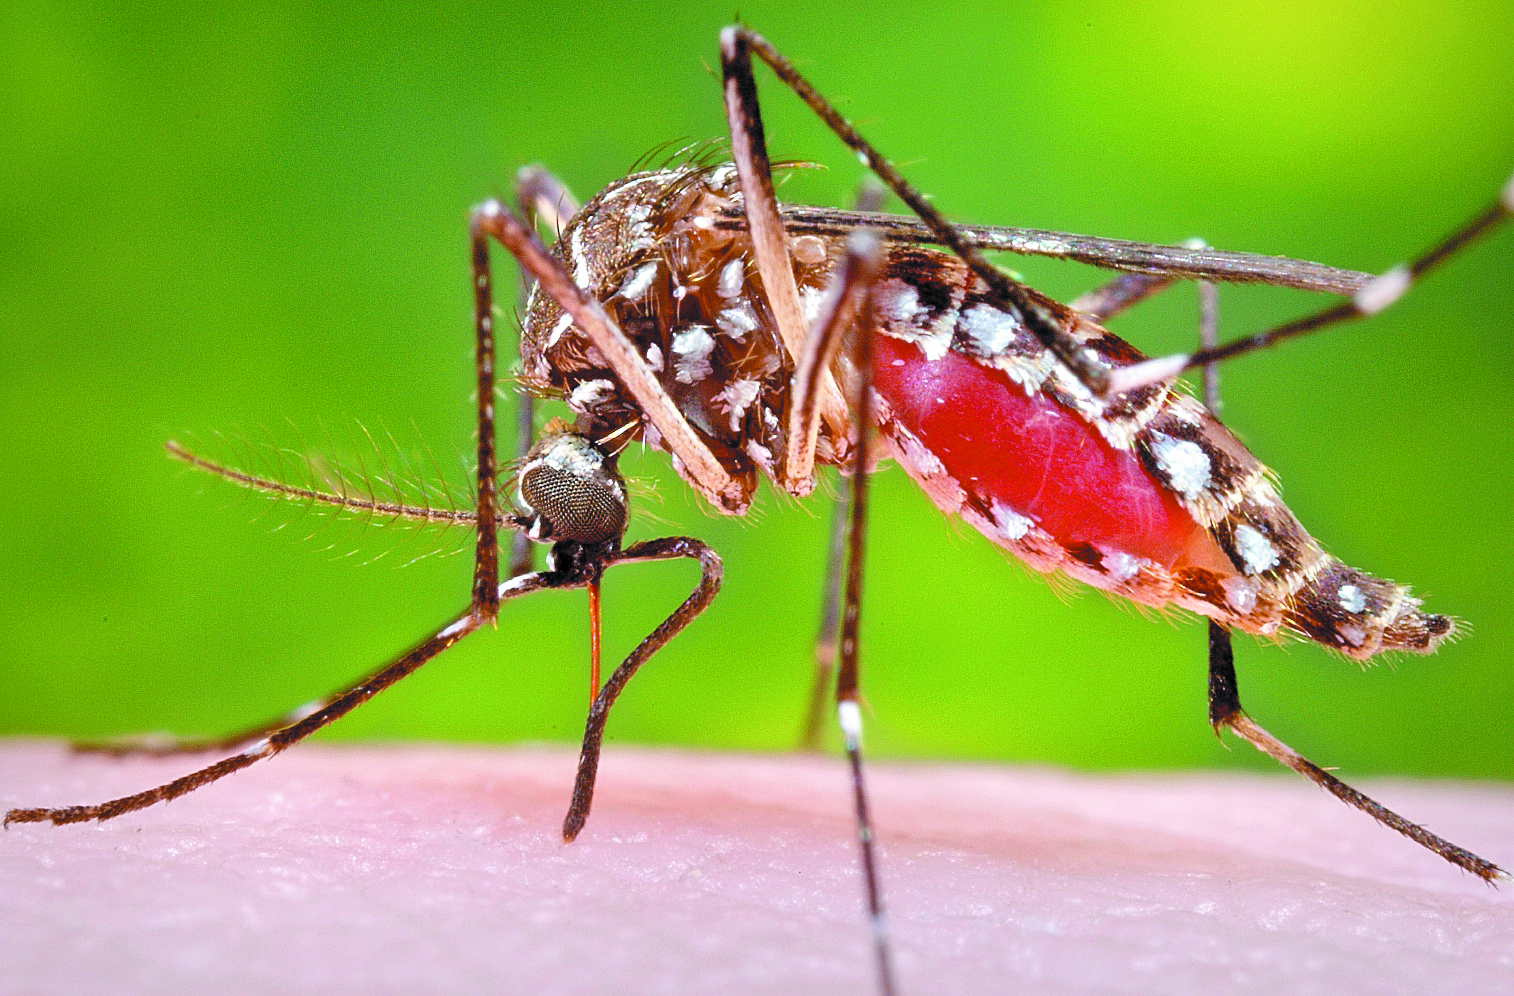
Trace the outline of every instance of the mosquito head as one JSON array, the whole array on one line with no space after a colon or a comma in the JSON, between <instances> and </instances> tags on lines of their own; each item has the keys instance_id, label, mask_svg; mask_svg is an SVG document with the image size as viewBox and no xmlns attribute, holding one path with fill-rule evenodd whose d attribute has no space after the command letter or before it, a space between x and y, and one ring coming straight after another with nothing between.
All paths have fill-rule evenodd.
<instances>
[{"instance_id":1,"label":"mosquito head","mask_svg":"<svg viewBox=\"0 0 1514 996\"><path fill-rule=\"evenodd\" d=\"M522 465L517 478L517 498L527 523L527 534L536 541L548 543L567 541L589 546L603 544L617 545L627 526L628 511L627 489L615 466L614 458L591 441L560 422L549 425Z\"/></svg>"}]
</instances>

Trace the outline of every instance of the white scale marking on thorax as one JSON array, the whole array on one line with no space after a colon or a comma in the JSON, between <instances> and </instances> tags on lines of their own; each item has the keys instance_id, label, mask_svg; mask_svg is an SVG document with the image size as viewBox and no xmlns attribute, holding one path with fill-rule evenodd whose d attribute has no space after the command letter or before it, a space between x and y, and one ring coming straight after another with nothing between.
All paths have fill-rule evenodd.
<instances>
[{"instance_id":1,"label":"white scale marking on thorax","mask_svg":"<svg viewBox=\"0 0 1514 996\"><path fill-rule=\"evenodd\" d=\"M574 231L570 243L570 254L574 267L574 282L581 290L588 291L592 289L592 274L587 255L583 246L583 226L579 225Z\"/></svg>"},{"instance_id":2,"label":"white scale marking on thorax","mask_svg":"<svg viewBox=\"0 0 1514 996\"><path fill-rule=\"evenodd\" d=\"M761 385L757 380L744 379L733 381L713 399L729 414L730 428L733 433L738 431L746 410L759 396Z\"/></svg>"},{"instance_id":3,"label":"white scale marking on thorax","mask_svg":"<svg viewBox=\"0 0 1514 996\"><path fill-rule=\"evenodd\" d=\"M714 371L709 359L715 344L706 326L692 325L673 335L671 345L674 356L675 380L687 384L697 383L710 375Z\"/></svg>"},{"instance_id":4,"label":"white scale marking on thorax","mask_svg":"<svg viewBox=\"0 0 1514 996\"><path fill-rule=\"evenodd\" d=\"M738 257L725 264L718 277L716 290L719 297L727 299L735 298L740 294L745 281L745 260Z\"/></svg>"},{"instance_id":5,"label":"white scale marking on thorax","mask_svg":"<svg viewBox=\"0 0 1514 996\"><path fill-rule=\"evenodd\" d=\"M655 260L640 266L627 277L617 292L619 296L629 301L638 301L643 298L655 279L659 264Z\"/></svg>"}]
</instances>

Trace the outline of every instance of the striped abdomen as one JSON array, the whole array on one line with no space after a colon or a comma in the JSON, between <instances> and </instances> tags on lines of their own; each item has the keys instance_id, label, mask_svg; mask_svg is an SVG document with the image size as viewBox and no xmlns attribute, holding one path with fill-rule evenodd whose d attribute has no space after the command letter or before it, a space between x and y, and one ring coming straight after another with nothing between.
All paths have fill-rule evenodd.
<instances>
[{"instance_id":1,"label":"striped abdomen","mask_svg":"<svg viewBox=\"0 0 1514 996\"><path fill-rule=\"evenodd\" d=\"M1264 466L1193 398L1157 385L1103 403L1094 398L1017 322L968 287L965 269L939 252L896 250L877 297L881 336L874 356L880 430L899 460L942 510L960 516L1038 571L1057 571L1146 605L1176 604L1252 633L1267 635L1286 629L1361 660L1385 650L1430 651L1456 628L1450 617L1422 613L1405 588L1348 567L1324 552L1281 501ZM1095 324L1067 310L1079 338L1111 366L1127 366L1145 357Z\"/></svg>"}]
</instances>

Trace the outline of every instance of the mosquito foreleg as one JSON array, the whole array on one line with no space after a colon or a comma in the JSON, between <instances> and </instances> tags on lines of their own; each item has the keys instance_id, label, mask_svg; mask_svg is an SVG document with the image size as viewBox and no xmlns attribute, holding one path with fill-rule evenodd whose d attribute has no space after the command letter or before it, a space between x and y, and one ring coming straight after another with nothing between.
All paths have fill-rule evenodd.
<instances>
[{"instance_id":1,"label":"mosquito foreleg","mask_svg":"<svg viewBox=\"0 0 1514 996\"><path fill-rule=\"evenodd\" d=\"M631 678L646 661L704 611L719 591L723 569L719 556L702 542L688 537L672 537L643 542L609 557L605 565L686 558L699 560L702 577L693 592L650 634L646 637L616 669L598 692L588 714L573 793L562 831L564 840L571 842L581 832L590 812L605 726L611 707Z\"/></svg>"},{"instance_id":2,"label":"mosquito foreleg","mask_svg":"<svg viewBox=\"0 0 1514 996\"><path fill-rule=\"evenodd\" d=\"M520 168L517 172L515 188L517 203L527 221L537 221L553 232L554 238L580 209L580 204L563 182L540 164L531 164Z\"/></svg>"},{"instance_id":3,"label":"mosquito foreleg","mask_svg":"<svg viewBox=\"0 0 1514 996\"><path fill-rule=\"evenodd\" d=\"M502 593L498 578L498 516L494 430L494 319L488 248L487 217L475 211L470 228L475 306L477 422L477 501L473 518L477 535L472 596L467 613L381 671L291 723L272 730L238 754L149 791L92 806L12 810L4 822L51 822L58 824L108 818L175 798L281 751L350 711L373 695L408 674L486 622L495 620ZM170 443L169 452L209 471L266 491L260 479L202 460ZM512 596L543 586L540 575L523 575L506 586ZM327 500L313 489L272 488L304 499ZM337 504L349 504L347 496L336 495ZM245 742L240 735L229 740Z\"/></svg>"},{"instance_id":4,"label":"mosquito foreleg","mask_svg":"<svg viewBox=\"0 0 1514 996\"><path fill-rule=\"evenodd\" d=\"M331 723L411 673L480 627L484 623L473 605L469 609L397 660L312 708L301 709L304 718L272 731L242 752L148 791L99 804L56 808L10 809L3 823L51 822L57 825L95 820L105 820L176 798L284 750ZM495 603L546 589L582 586L581 578L554 573L535 573L509 579L497 587Z\"/></svg>"},{"instance_id":5,"label":"mosquito foreleg","mask_svg":"<svg viewBox=\"0 0 1514 996\"><path fill-rule=\"evenodd\" d=\"M1266 348L1285 340L1379 313L1401 298L1419 278L1514 214L1514 176L1510 176L1494 203L1416 259L1389 269L1358 290L1346 301L1250 336L1196 352L1156 358L1115 371L1108 377L1103 394L1110 395L1169 379L1185 370L1227 360Z\"/></svg>"},{"instance_id":6,"label":"mosquito foreleg","mask_svg":"<svg viewBox=\"0 0 1514 996\"><path fill-rule=\"evenodd\" d=\"M474 230L500 241L568 315L596 348L663 437L668 448L678 454L695 485L716 506L734 514L745 511L747 500L742 490L688 422L632 342L598 303L587 295L549 253L535 232L495 199L476 207L472 213Z\"/></svg>"},{"instance_id":7,"label":"mosquito foreleg","mask_svg":"<svg viewBox=\"0 0 1514 996\"><path fill-rule=\"evenodd\" d=\"M1510 877L1508 873L1493 863L1447 841L1379 804L1297 753L1256 724L1244 712L1240 704L1229 631L1211 619L1209 626L1209 717L1217 734L1227 728L1266 754L1327 790L1338 798L1465 870L1489 882Z\"/></svg>"},{"instance_id":8,"label":"mosquito foreleg","mask_svg":"<svg viewBox=\"0 0 1514 996\"><path fill-rule=\"evenodd\" d=\"M186 739L156 734L97 742L74 742L69 745L72 752L82 754L99 754L114 757L160 757L230 751L296 723L313 714L324 703L317 701L297 708L278 718L222 737Z\"/></svg>"},{"instance_id":9,"label":"mosquito foreleg","mask_svg":"<svg viewBox=\"0 0 1514 996\"><path fill-rule=\"evenodd\" d=\"M499 600L498 590L497 493L494 420L495 416L494 319L488 241L489 234L476 211L470 221L471 270L475 300L477 424L477 461L476 466L477 508L475 566L472 593L472 610L479 622L493 622L497 615Z\"/></svg>"},{"instance_id":10,"label":"mosquito foreleg","mask_svg":"<svg viewBox=\"0 0 1514 996\"><path fill-rule=\"evenodd\" d=\"M164 444L169 455L197 469L257 492L308 505L323 505L358 514L472 527L476 521L476 509L437 508L385 501L288 483L248 472L198 455L174 440ZM133 756L163 757L181 754L199 754L231 750L299 722L316 711L322 703L316 702L300 707L281 717L220 737L182 739L155 734L101 742L72 743L70 748L77 753L102 754L118 757Z\"/></svg>"}]
</instances>

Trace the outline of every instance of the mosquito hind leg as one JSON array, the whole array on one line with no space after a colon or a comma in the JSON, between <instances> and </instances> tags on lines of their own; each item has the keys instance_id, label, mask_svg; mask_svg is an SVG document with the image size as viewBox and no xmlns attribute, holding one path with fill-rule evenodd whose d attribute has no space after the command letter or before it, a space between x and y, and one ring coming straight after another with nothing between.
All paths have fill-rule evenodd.
<instances>
[{"instance_id":1,"label":"mosquito hind leg","mask_svg":"<svg viewBox=\"0 0 1514 996\"><path fill-rule=\"evenodd\" d=\"M1116 371L1107 381L1103 393L1113 394L1169 379L1186 370L1228 360L1269 347L1279 342L1379 313L1398 301L1421 277L1508 219L1514 212L1514 176L1510 176L1492 204L1415 259L1391 268L1370 281L1343 302L1252 335L1220 345L1206 347L1193 354L1178 354L1157 358Z\"/></svg>"},{"instance_id":2,"label":"mosquito hind leg","mask_svg":"<svg viewBox=\"0 0 1514 996\"><path fill-rule=\"evenodd\" d=\"M1289 748L1251 720L1240 705L1230 629L1212 619L1208 620L1208 720L1218 737L1226 728L1272 758L1329 791L1338 798L1458 866L1490 882L1508 875L1499 867L1443 839L1380 805ZM1200 329L1201 351L1209 349L1217 339L1217 298L1212 284L1200 282ZM1219 408L1219 392L1214 361L1204 365L1204 403L1213 412Z\"/></svg>"},{"instance_id":3,"label":"mosquito hind leg","mask_svg":"<svg viewBox=\"0 0 1514 996\"><path fill-rule=\"evenodd\" d=\"M1489 882L1509 876L1501 868L1443 839L1377 803L1289 748L1250 719L1240 704L1230 629L1210 618L1208 622L1208 681L1209 721L1218 737L1226 728L1272 758L1321 786L1341 800L1458 866ZM1208 349L1217 338L1217 300L1212 283L1200 282L1200 338L1203 349ZM1211 411L1218 410L1219 396L1214 361L1204 365L1204 402Z\"/></svg>"},{"instance_id":4,"label":"mosquito hind leg","mask_svg":"<svg viewBox=\"0 0 1514 996\"><path fill-rule=\"evenodd\" d=\"M1407 820L1351 787L1293 750L1258 725L1245 714L1240 704L1229 631L1211 619L1209 623L1209 719L1217 734L1227 728L1259 750L1312 781L1338 798L1452 863L1490 883L1510 876L1503 869Z\"/></svg>"},{"instance_id":5,"label":"mosquito hind leg","mask_svg":"<svg viewBox=\"0 0 1514 996\"><path fill-rule=\"evenodd\" d=\"M751 71L750 54L755 53L895 195L899 197L931 230L936 240L960 257L976 275L987 284L1004 309L1019 316L1026 328L1088 387L1102 392L1108 373L1097 366L1054 314L1037 301L1034 295L988 261L973 241L952 225L844 117L799 74L795 67L758 33L737 24L721 31L721 45L728 114L732 124L733 156L737 153L741 119L733 108L733 92L742 95L745 120L756 121L756 90ZM743 191L749 202L751 197L744 184ZM760 121L754 133L760 139ZM737 155L738 171L742 162Z\"/></svg>"}]
</instances>

